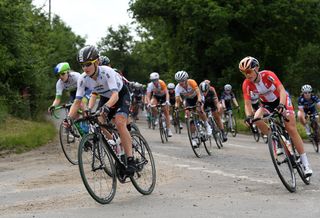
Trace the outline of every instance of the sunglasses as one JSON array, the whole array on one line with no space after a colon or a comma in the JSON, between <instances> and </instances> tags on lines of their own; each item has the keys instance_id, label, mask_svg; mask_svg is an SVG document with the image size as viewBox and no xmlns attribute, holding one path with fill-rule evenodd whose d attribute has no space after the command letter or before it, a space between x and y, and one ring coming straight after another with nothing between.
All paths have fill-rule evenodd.
<instances>
[{"instance_id":1,"label":"sunglasses","mask_svg":"<svg viewBox=\"0 0 320 218\"><path fill-rule=\"evenodd\" d=\"M246 76L252 73L253 70L247 69L249 70L243 71L241 71L242 74Z\"/></svg>"},{"instance_id":2,"label":"sunglasses","mask_svg":"<svg viewBox=\"0 0 320 218\"><path fill-rule=\"evenodd\" d=\"M311 94L311 92L303 92L303 94Z\"/></svg>"},{"instance_id":3,"label":"sunglasses","mask_svg":"<svg viewBox=\"0 0 320 218\"><path fill-rule=\"evenodd\" d=\"M155 80L151 80L151 82L158 82L158 79L153 79Z\"/></svg>"},{"instance_id":4,"label":"sunglasses","mask_svg":"<svg viewBox=\"0 0 320 218\"><path fill-rule=\"evenodd\" d=\"M64 76L67 72L62 72L57 75L59 78L60 76Z\"/></svg>"},{"instance_id":5,"label":"sunglasses","mask_svg":"<svg viewBox=\"0 0 320 218\"><path fill-rule=\"evenodd\" d=\"M86 67L90 67L91 65L97 61L98 60L94 60L92 61L88 61L80 64L82 68Z\"/></svg>"}]
</instances>

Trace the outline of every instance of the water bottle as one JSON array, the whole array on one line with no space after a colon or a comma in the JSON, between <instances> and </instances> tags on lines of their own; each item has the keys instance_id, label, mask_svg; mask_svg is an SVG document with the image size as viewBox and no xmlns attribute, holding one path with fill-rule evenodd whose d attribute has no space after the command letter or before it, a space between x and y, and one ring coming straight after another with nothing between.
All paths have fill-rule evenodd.
<instances>
[{"instance_id":1,"label":"water bottle","mask_svg":"<svg viewBox=\"0 0 320 218\"><path fill-rule=\"evenodd\" d=\"M84 134L83 130L80 126L80 123L79 122L75 122L75 125L80 134L80 136L83 136Z\"/></svg>"},{"instance_id":2,"label":"water bottle","mask_svg":"<svg viewBox=\"0 0 320 218\"><path fill-rule=\"evenodd\" d=\"M86 122L82 121L81 123L80 121L80 129L82 130L83 134L87 134L89 131L89 126Z\"/></svg>"}]
</instances>

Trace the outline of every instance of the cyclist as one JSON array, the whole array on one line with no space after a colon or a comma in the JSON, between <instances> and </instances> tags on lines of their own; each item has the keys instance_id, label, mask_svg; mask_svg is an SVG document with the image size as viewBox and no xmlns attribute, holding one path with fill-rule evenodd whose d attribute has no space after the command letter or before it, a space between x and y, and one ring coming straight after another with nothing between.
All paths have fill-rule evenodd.
<instances>
[{"instance_id":1,"label":"cyclist","mask_svg":"<svg viewBox=\"0 0 320 218\"><path fill-rule=\"evenodd\" d=\"M297 130L293 106L289 97L282 84L273 71L264 70L259 72L259 63L256 58L248 56L242 59L239 64L239 68L240 70L246 78L243 83L242 87L245 106L246 121L250 124L252 123L252 118L262 117L264 113L276 110L281 113L285 114L289 122L285 122L285 127L301 157L301 161L304 167L304 172L307 177L312 176L312 171L309 165L308 159L304 149L302 140ZM258 92L261 100L261 107L254 113L251 102L250 91ZM270 131L269 127L261 120L256 122L256 124L263 134L267 135Z\"/></svg>"},{"instance_id":2,"label":"cyclist","mask_svg":"<svg viewBox=\"0 0 320 218\"><path fill-rule=\"evenodd\" d=\"M307 84L302 86L301 91L302 92L299 98L298 99L298 110L299 108L298 114L298 118L302 125L304 125L306 132L306 133L309 137L311 134L310 126L308 124L306 119L306 115L308 114L313 115L317 114L317 107L319 110L320 106L320 100L317 95L312 94L312 90L313 92L311 85L310 85Z\"/></svg>"},{"instance_id":3,"label":"cyclist","mask_svg":"<svg viewBox=\"0 0 320 218\"><path fill-rule=\"evenodd\" d=\"M167 87L168 88L169 96L170 105L173 107L175 106L176 99L175 98L175 84L173 83L169 83ZM180 123L179 128L182 129L183 129L183 127L181 123L182 122L178 122ZM170 108L173 109L175 108Z\"/></svg>"},{"instance_id":4,"label":"cyclist","mask_svg":"<svg viewBox=\"0 0 320 218\"><path fill-rule=\"evenodd\" d=\"M107 66L111 67L111 64L110 59L106 56L99 56L99 66Z\"/></svg>"},{"instance_id":5,"label":"cyclist","mask_svg":"<svg viewBox=\"0 0 320 218\"><path fill-rule=\"evenodd\" d=\"M224 87L224 90L221 96L221 101L223 109L226 111L232 110L232 103L234 104L236 108L239 108L239 105L235 97L235 95L232 90L232 86L230 84L226 84Z\"/></svg>"},{"instance_id":6,"label":"cyclist","mask_svg":"<svg viewBox=\"0 0 320 218\"><path fill-rule=\"evenodd\" d=\"M168 137L172 137L172 132L170 128L169 109L170 102L169 101L169 95L167 87L164 81L159 79L159 74L156 72L154 72L150 74L150 78L151 82L148 84L147 91L147 99L146 97L148 108L152 105L154 105L166 103L166 106L163 107L164 114L165 116L167 129L167 133ZM157 112L155 108L153 108L153 113L155 116Z\"/></svg>"},{"instance_id":7,"label":"cyclist","mask_svg":"<svg viewBox=\"0 0 320 218\"><path fill-rule=\"evenodd\" d=\"M191 106L197 106L197 110L201 119L203 120L206 126L208 136L212 134L212 130L208 122L207 117L203 110L202 103L202 99L200 91L198 86L195 80L191 79L189 79L188 73L185 71L178 71L175 75L175 79L178 83L175 88L175 93L176 99L175 108L179 108L182 102L182 98L184 98L185 102L184 103L186 107ZM197 143L196 140L192 140L192 145L196 147ZM191 116L190 115L190 113L187 109L186 114L187 117Z\"/></svg>"},{"instance_id":8,"label":"cyclist","mask_svg":"<svg viewBox=\"0 0 320 218\"><path fill-rule=\"evenodd\" d=\"M121 142L127 157L127 162L126 175L132 175L136 170L132 152L132 140L126 125L128 119L130 98L127 86L123 84L122 80L119 74L117 73L111 68L107 66L99 66L99 60L98 62L99 55L97 49L93 46L88 45L79 50L77 59L81 66L84 72L80 77L77 84L77 89L76 98L70 110L67 122L68 123L74 118L77 110L79 108L80 100L84 94L85 86L93 90L88 106L89 111L94 107L97 95L100 95L100 100L97 108L100 110L102 115L107 114L110 119L115 115L115 124L120 136Z\"/></svg>"},{"instance_id":9,"label":"cyclist","mask_svg":"<svg viewBox=\"0 0 320 218\"><path fill-rule=\"evenodd\" d=\"M54 74L59 78L57 82L56 83L56 95L54 100L52 104L48 109L48 112L51 113L54 109L54 108L60 104L62 95L64 90L69 91L70 93L70 102L73 102L76 96L77 84L77 82L80 76L80 73L72 71L71 70L69 63L65 62L60 63L55 66L54 70ZM86 101L89 97L91 92L89 89L86 89L85 97L87 97L83 99L84 104ZM83 106L80 107L84 108Z\"/></svg>"},{"instance_id":10,"label":"cyclist","mask_svg":"<svg viewBox=\"0 0 320 218\"><path fill-rule=\"evenodd\" d=\"M218 126L221 131L223 138L223 142L225 142L227 141L227 137L225 133L224 132L224 128L220 115L219 110L220 112L221 108L218 100L218 96L214 87L212 86L210 86L206 79L205 81L201 82L199 86L201 94L202 94L204 101L204 109L210 107L215 120Z\"/></svg>"},{"instance_id":11,"label":"cyclist","mask_svg":"<svg viewBox=\"0 0 320 218\"><path fill-rule=\"evenodd\" d=\"M131 111L132 111L134 115L136 120L139 120L138 116L139 112L140 105L142 104L142 99L143 95L142 91L142 85L140 83L136 82L135 82L132 89L131 98Z\"/></svg>"}]
</instances>

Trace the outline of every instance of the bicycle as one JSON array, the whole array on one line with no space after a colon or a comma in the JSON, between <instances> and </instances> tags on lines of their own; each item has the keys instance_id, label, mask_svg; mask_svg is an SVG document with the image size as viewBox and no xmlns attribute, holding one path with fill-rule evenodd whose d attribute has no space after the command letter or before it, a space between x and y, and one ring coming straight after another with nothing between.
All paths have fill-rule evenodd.
<instances>
[{"instance_id":1,"label":"bicycle","mask_svg":"<svg viewBox=\"0 0 320 218\"><path fill-rule=\"evenodd\" d=\"M210 125L212 129L212 136L213 136L215 141L218 148L219 149L221 149L223 147L222 140L222 133L219 127L218 127L216 122L212 114L212 110L209 106L205 111L208 118L208 122Z\"/></svg>"},{"instance_id":2,"label":"bicycle","mask_svg":"<svg viewBox=\"0 0 320 218\"><path fill-rule=\"evenodd\" d=\"M77 154L78 148L78 146L82 137L88 132L88 125L86 122L79 120L75 120L72 124L70 128L65 128L62 121L59 128L59 135L60 143L62 150L64 154L67 159L71 164L76 165L78 164ZM55 107L51 114L51 115L57 119L60 119L60 116L59 116L54 112L59 110L64 109L66 118L72 105L72 103L67 103L69 104L64 104L60 106Z\"/></svg>"},{"instance_id":3,"label":"bicycle","mask_svg":"<svg viewBox=\"0 0 320 218\"><path fill-rule=\"evenodd\" d=\"M172 116L171 114L173 122L173 123L175 130L176 133L181 134L181 130L180 126L181 126L179 114L179 110L174 108L172 108Z\"/></svg>"},{"instance_id":4,"label":"bicycle","mask_svg":"<svg viewBox=\"0 0 320 218\"><path fill-rule=\"evenodd\" d=\"M190 107L185 107L185 110L189 110L190 112L190 116L186 119L186 123L188 135L192 150L196 156L196 157L200 158L201 156L201 145L202 143L208 155L211 156L212 154L212 149L211 136L207 135L207 133L205 125L203 121L199 119L199 115L195 108L198 106L188 106ZM196 140L197 144L198 145L193 145L192 140ZM194 133L192 133L192 130L194 130Z\"/></svg>"},{"instance_id":5,"label":"bicycle","mask_svg":"<svg viewBox=\"0 0 320 218\"><path fill-rule=\"evenodd\" d=\"M102 132L102 128L104 128L110 132L116 138L120 139L114 125L110 121L103 125L98 121L99 113L93 113L84 118L86 120L90 123L90 132L82 138L78 151L79 169L81 177L85 187L92 198L100 204L109 204L113 199L116 192L117 180L121 183L126 183L128 177L137 191L144 195L148 195L152 193L154 189L156 181L156 173L155 164L151 150L147 142L139 132L132 131L130 134L132 138L132 146L134 158L137 169L133 176L126 175L125 171L127 166L126 160L127 159L119 142L113 144L105 138Z\"/></svg>"},{"instance_id":6,"label":"bicycle","mask_svg":"<svg viewBox=\"0 0 320 218\"><path fill-rule=\"evenodd\" d=\"M310 177L306 177L304 174L303 167L299 155L294 146L289 135L285 129L284 122L289 122L282 114L275 111L275 112L268 114L264 115L263 118L257 118L252 121L253 122L263 119L267 120L269 124L271 131L268 136L268 146L272 161L278 175L283 184L289 192L296 192L296 179L295 175L297 171L302 180L306 185L310 185Z\"/></svg>"},{"instance_id":7,"label":"bicycle","mask_svg":"<svg viewBox=\"0 0 320 218\"><path fill-rule=\"evenodd\" d=\"M161 109L167 105L166 103L161 103L163 104L151 105L151 108L156 107L157 109L158 118L159 130L162 144L163 143L168 141L168 135L167 131L166 120L164 115L162 111L164 111Z\"/></svg>"},{"instance_id":8,"label":"bicycle","mask_svg":"<svg viewBox=\"0 0 320 218\"><path fill-rule=\"evenodd\" d=\"M224 115L225 117L224 124L225 134L228 134L228 132L232 132L231 133L234 138L237 134L237 125L234 115L233 117L233 113L232 109L230 110L225 111Z\"/></svg>"},{"instance_id":9,"label":"bicycle","mask_svg":"<svg viewBox=\"0 0 320 218\"><path fill-rule=\"evenodd\" d=\"M307 115L309 118L309 124L308 124L311 128L310 127L311 132L310 139L312 143L313 147L315 151L315 152L319 153L319 149L320 137L319 125L318 121L319 117L318 113L314 114Z\"/></svg>"},{"instance_id":10,"label":"bicycle","mask_svg":"<svg viewBox=\"0 0 320 218\"><path fill-rule=\"evenodd\" d=\"M156 117L154 117L150 107L147 107L146 111L147 113L147 120L149 130L150 128L155 129L155 123Z\"/></svg>"}]
</instances>

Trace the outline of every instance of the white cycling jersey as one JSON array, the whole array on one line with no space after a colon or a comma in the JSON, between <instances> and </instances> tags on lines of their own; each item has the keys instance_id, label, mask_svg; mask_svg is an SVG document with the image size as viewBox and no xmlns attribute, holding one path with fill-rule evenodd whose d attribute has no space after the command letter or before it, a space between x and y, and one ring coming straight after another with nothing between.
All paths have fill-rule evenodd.
<instances>
[{"instance_id":1,"label":"white cycling jersey","mask_svg":"<svg viewBox=\"0 0 320 218\"><path fill-rule=\"evenodd\" d=\"M97 80L93 79L84 72L85 73L82 73L78 81L77 87L76 99L80 99L84 96L85 92L85 88L91 89L93 94L98 94L104 97L109 98L111 97L112 92L120 92L123 86L123 82L121 76L111 68L107 66L98 66L98 73Z\"/></svg>"},{"instance_id":2,"label":"white cycling jersey","mask_svg":"<svg viewBox=\"0 0 320 218\"><path fill-rule=\"evenodd\" d=\"M80 77L80 73L78 72L69 72L68 76L68 80L65 82L63 82L60 78L57 82L56 85L56 96L61 96L64 90L71 91L76 90L77 88L77 82Z\"/></svg>"}]
</instances>

